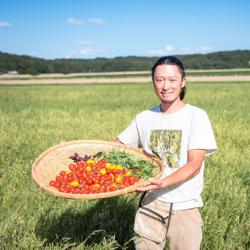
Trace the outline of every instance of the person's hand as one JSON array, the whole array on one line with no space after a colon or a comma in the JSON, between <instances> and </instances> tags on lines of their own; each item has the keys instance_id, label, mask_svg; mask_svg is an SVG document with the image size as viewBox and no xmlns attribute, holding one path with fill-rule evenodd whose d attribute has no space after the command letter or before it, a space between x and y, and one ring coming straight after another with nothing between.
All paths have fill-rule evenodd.
<instances>
[{"instance_id":1,"label":"person's hand","mask_svg":"<svg viewBox=\"0 0 250 250\"><path fill-rule=\"evenodd\" d=\"M148 182L145 186L141 187L139 187L138 186L137 191L143 192L144 191L148 191L158 189L164 188L166 187L164 181L162 179L156 178L150 178L146 181Z\"/></svg>"}]
</instances>

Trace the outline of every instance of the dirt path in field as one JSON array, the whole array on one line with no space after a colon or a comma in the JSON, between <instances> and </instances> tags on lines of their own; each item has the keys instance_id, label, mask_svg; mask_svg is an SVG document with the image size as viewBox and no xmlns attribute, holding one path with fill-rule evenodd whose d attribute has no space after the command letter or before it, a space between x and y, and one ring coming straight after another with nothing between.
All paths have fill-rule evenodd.
<instances>
[{"instance_id":1,"label":"dirt path in field","mask_svg":"<svg viewBox=\"0 0 250 250\"><path fill-rule=\"evenodd\" d=\"M57 79L43 79L42 77L37 79L18 79L10 78L12 79L4 78L0 78L0 84L12 85L16 85L21 84L19 85L32 84L92 84L96 83L103 84L109 83L113 84L132 83L144 83L151 82L151 77L133 77L132 75L128 77L118 78L120 77L110 78L106 77L102 78L70 78L68 79L64 78L60 79L60 77ZM246 81L250 82L250 76L189 76L191 77L187 77L187 82L216 82L229 81L231 82Z\"/></svg>"}]
</instances>

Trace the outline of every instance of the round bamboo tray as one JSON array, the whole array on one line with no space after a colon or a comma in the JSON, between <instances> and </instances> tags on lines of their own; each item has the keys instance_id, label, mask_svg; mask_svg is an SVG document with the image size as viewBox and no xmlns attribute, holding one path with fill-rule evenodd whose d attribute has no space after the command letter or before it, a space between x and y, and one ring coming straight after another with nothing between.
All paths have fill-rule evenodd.
<instances>
[{"instance_id":1,"label":"round bamboo tray","mask_svg":"<svg viewBox=\"0 0 250 250\"><path fill-rule=\"evenodd\" d=\"M159 159L148 154L144 151L125 145L115 142L108 141L90 140L79 140L75 141L64 142L54 146L43 152L34 162L32 166L32 177L36 184L43 190L55 196L74 199L94 199L112 197L135 191L139 186L145 186L148 182L147 180L141 179L136 184L123 189L110 192L99 193L91 194L82 194L64 193L59 191L55 188L49 185L50 181L55 179L59 172L63 170L68 170L68 165L73 162L69 157L75 153L81 155L85 154L90 155L94 155L100 152L109 152L113 150L121 150L132 154L145 160L150 162L154 167L152 176L159 177L161 176L163 167L161 162Z\"/></svg>"}]
</instances>

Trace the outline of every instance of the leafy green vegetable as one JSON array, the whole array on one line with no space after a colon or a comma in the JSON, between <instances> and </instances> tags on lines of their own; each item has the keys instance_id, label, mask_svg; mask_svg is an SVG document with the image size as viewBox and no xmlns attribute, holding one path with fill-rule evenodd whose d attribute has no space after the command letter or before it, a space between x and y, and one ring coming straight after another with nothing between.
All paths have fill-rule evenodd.
<instances>
[{"instance_id":1,"label":"leafy green vegetable","mask_svg":"<svg viewBox=\"0 0 250 250\"><path fill-rule=\"evenodd\" d=\"M120 164L124 166L127 170L130 170L137 174L140 177L146 179L153 176L153 171L155 167L154 165L147 161L130 153L123 151L118 150L114 150L110 152L105 152L103 153L103 157L107 159L109 163L116 164Z\"/></svg>"}]
</instances>

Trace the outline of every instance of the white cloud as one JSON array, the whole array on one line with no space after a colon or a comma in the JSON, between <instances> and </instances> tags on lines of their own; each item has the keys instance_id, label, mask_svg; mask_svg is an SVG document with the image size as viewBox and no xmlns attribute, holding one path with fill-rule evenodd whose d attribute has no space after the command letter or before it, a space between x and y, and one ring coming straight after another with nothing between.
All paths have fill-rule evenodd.
<instances>
[{"instance_id":1,"label":"white cloud","mask_svg":"<svg viewBox=\"0 0 250 250\"><path fill-rule=\"evenodd\" d=\"M68 59L69 59L74 57L76 53L76 52L72 50L66 53L61 57Z\"/></svg>"},{"instance_id":2,"label":"white cloud","mask_svg":"<svg viewBox=\"0 0 250 250\"><path fill-rule=\"evenodd\" d=\"M202 46L202 47L198 49L201 53L205 53L210 52L214 50L214 48L209 46Z\"/></svg>"},{"instance_id":3,"label":"white cloud","mask_svg":"<svg viewBox=\"0 0 250 250\"><path fill-rule=\"evenodd\" d=\"M196 48L188 47L178 48L174 48L172 45L168 44L161 49L151 50L146 52L146 55L151 56L157 56L174 55L184 54L201 53L208 53L214 51L214 48L210 46L203 46Z\"/></svg>"},{"instance_id":4,"label":"white cloud","mask_svg":"<svg viewBox=\"0 0 250 250\"><path fill-rule=\"evenodd\" d=\"M86 22L85 21L71 17L72 18L69 18L65 21L69 24L74 25L82 25Z\"/></svg>"},{"instance_id":5,"label":"white cloud","mask_svg":"<svg viewBox=\"0 0 250 250\"><path fill-rule=\"evenodd\" d=\"M82 40L77 42L79 43L77 44L85 45L89 45L94 44L94 41L88 40Z\"/></svg>"},{"instance_id":6,"label":"white cloud","mask_svg":"<svg viewBox=\"0 0 250 250\"><path fill-rule=\"evenodd\" d=\"M72 17L71 17L67 19L66 22L71 25L82 25L88 23L92 23L98 25L100 25L104 23L105 22L104 20L100 18L96 18L96 17L88 19L87 21L79 19Z\"/></svg>"},{"instance_id":7,"label":"white cloud","mask_svg":"<svg viewBox=\"0 0 250 250\"><path fill-rule=\"evenodd\" d=\"M81 50L80 49L80 54L84 56L93 56L105 51L104 49L96 48L98 49L86 48Z\"/></svg>"},{"instance_id":8,"label":"white cloud","mask_svg":"<svg viewBox=\"0 0 250 250\"><path fill-rule=\"evenodd\" d=\"M180 49L181 52L186 53L190 53L192 50L192 48L188 47L184 47Z\"/></svg>"},{"instance_id":9,"label":"white cloud","mask_svg":"<svg viewBox=\"0 0 250 250\"><path fill-rule=\"evenodd\" d=\"M89 24L90 23L93 23L99 25L103 24L104 22L104 20L100 18L95 18L97 17L88 19Z\"/></svg>"},{"instance_id":10,"label":"white cloud","mask_svg":"<svg viewBox=\"0 0 250 250\"><path fill-rule=\"evenodd\" d=\"M0 28L8 28L12 26L12 24L6 21L0 21Z\"/></svg>"},{"instance_id":11,"label":"white cloud","mask_svg":"<svg viewBox=\"0 0 250 250\"><path fill-rule=\"evenodd\" d=\"M173 46L169 44L165 45L162 49L151 50L146 53L147 55L152 56L160 56L172 54L175 50Z\"/></svg>"},{"instance_id":12,"label":"white cloud","mask_svg":"<svg viewBox=\"0 0 250 250\"><path fill-rule=\"evenodd\" d=\"M166 52L169 52L170 53L175 50L173 46L171 45L166 45L163 50Z\"/></svg>"},{"instance_id":13,"label":"white cloud","mask_svg":"<svg viewBox=\"0 0 250 250\"><path fill-rule=\"evenodd\" d=\"M162 56L163 52L162 50L149 50L151 51L147 51L146 54L149 56Z\"/></svg>"}]
</instances>

